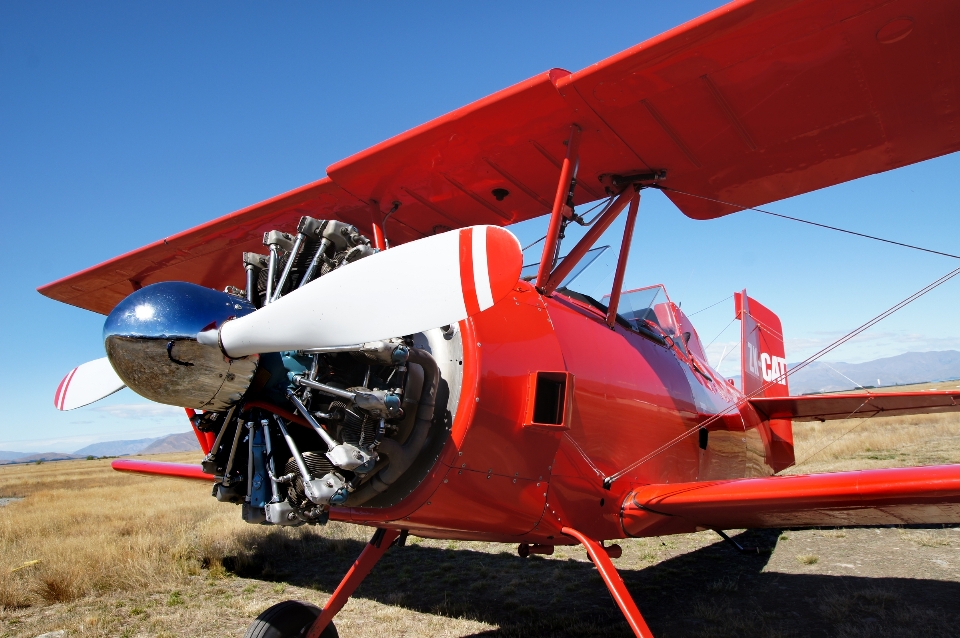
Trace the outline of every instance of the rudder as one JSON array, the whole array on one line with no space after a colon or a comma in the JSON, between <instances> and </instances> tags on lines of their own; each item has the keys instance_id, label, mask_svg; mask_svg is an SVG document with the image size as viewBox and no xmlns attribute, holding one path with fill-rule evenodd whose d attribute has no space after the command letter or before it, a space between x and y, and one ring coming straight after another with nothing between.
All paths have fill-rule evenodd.
<instances>
[{"instance_id":1,"label":"rudder","mask_svg":"<svg viewBox=\"0 0 960 638\"><path fill-rule=\"evenodd\" d=\"M734 294L737 318L741 320L741 384L744 394L749 397L789 397L789 392L782 326L778 316L743 291ZM768 424L770 436L769 462L776 472L790 466L795 461L791 419L770 419L764 422Z\"/></svg>"}]
</instances>

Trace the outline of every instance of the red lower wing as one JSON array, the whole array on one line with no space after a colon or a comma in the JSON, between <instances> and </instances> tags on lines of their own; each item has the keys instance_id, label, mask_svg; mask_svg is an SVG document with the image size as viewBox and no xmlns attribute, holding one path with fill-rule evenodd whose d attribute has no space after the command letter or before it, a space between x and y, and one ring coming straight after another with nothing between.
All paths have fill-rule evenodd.
<instances>
[{"instance_id":1,"label":"red lower wing","mask_svg":"<svg viewBox=\"0 0 960 638\"><path fill-rule=\"evenodd\" d=\"M155 476L161 476L203 481L209 483L213 481L214 477L203 472L201 466L197 465L166 462L146 461L126 459L119 459L111 462L111 467L117 471Z\"/></svg>"},{"instance_id":2,"label":"red lower wing","mask_svg":"<svg viewBox=\"0 0 960 638\"><path fill-rule=\"evenodd\" d=\"M623 505L622 520L625 532L632 536L647 536L710 529L821 527L905 524L941 524L960 523L960 465L869 470L811 475L768 477L727 481L644 486L629 493Z\"/></svg>"}]
</instances>

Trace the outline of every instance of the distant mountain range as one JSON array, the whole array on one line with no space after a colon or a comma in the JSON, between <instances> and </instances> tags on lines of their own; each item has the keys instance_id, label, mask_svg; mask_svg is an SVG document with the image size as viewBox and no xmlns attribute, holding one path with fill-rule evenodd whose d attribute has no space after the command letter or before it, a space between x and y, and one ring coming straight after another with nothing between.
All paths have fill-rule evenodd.
<instances>
[{"instance_id":1,"label":"distant mountain range","mask_svg":"<svg viewBox=\"0 0 960 638\"><path fill-rule=\"evenodd\" d=\"M193 432L189 432L173 434L161 437L133 440L110 441L93 444L80 449L71 454L55 452L47 452L43 453L0 451L0 464L23 463L76 459L107 456L124 456L136 454L154 454L176 452L184 452L200 450L200 446Z\"/></svg>"},{"instance_id":2,"label":"distant mountain range","mask_svg":"<svg viewBox=\"0 0 960 638\"><path fill-rule=\"evenodd\" d=\"M899 385L960 378L960 351L913 352L856 364L840 362L813 362L789 377L790 394L797 394L854 389L858 387Z\"/></svg>"},{"instance_id":3,"label":"distant mountain range","mask_svg":"<svg viewBox=\"0 0 960 638\"><path fill-rule=\"evenodd\" d=\"M139 450L138 454L152 454L193 451L201 449L196 436L193 431L182 433L169 435L156 439L146 446Z\"/></svg>"},{"instance_id":4,"label":"distant mountain range","mask_svg":"<svg viewBox=\"0 0 960 638\"><path fill-rule=\"evenodd\" d=\"M841 362L814 362L789 376L788 384L792 395L820 392L851 390L861 387L887 386L960 379L960 351L912 352L856 364ZM740 375L732 377L737 387L741 387ZM792 370L798 364L790 363L787 368Z\"/></svg>"},{"instance_id":5,"label":"distant mountain range","mask_svg":"<svg viewBox=\"0 0 960 638\"><path fill-rule=\"evenodd\" d=\"M133 454L140 452L154 442L165 437L145 438L147 439L113 441L91 444L72 453L77 456L117 456Z\"/></svg>"}]
</instances>

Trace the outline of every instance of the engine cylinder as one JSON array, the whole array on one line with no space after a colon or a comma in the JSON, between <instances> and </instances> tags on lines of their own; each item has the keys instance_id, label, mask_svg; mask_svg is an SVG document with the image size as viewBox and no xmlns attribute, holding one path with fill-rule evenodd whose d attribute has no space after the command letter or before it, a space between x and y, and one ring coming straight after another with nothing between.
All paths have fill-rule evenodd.
<instances>
[{"instance_id":1,"label":"engine cylinder","mask_svg":"<svg viewBox=\"0 0 960 638\"><path fill-rule=\"evenodd\" d=\"M197 343L196 335L201 331L218 327L227 320L251 313L256 309L245 299L186 282L162 282L145 287L128 296L115 307L106 320L103 333L105 350L112 366L126 385L142 396L160 403L211 411L221 411L240 400L248 388L257 369L258 355L235 359L228 358L217 348Z\"/></svg>"}]
</instances>

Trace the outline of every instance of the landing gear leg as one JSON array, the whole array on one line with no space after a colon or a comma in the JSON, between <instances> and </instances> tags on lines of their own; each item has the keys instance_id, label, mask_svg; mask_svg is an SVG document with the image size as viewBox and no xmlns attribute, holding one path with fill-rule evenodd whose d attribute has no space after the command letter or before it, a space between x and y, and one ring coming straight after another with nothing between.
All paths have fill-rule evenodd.
<instances>
[{"instance_id":1,"label":"landing gear leg","mask_svg":"<svg viewBox=\"0 0 960 638\"><path fill-rule=\"evenodd\" d=\"M561 533L576 539L584 546L608 588L614 600L620 608L632 630L638 638L654 638L652 634L606 551L600 543L587 537L576 530L565 526Z\"/></svg>"},{"instance_id":2,"label":"landing gear leg","mask_svg":"<svg viewBox=\"0 0 960 638\"><path fill-rule=\"evenodd\" d=\"M304 638L321 638L324 631L352 594L395 540L401 535L401 531L379 528L349 570Z\"/></svg>"}]
</instances>

